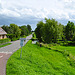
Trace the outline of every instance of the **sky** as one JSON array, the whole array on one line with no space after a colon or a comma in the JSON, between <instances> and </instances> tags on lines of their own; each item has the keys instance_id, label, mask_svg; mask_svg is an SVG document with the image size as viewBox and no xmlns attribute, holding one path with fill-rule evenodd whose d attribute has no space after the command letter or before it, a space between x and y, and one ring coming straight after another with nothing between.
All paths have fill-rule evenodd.
<instances>
[{"instance_id":1,"label":"sky","mask_svg":"<svg viewBox=\"0 0 75 75\"><path fill-rule=\"evenodd\" d=\"M45 19L46 18L51 18L49 19L53 18L59 22L60 23L64 25L65 25L69 22L68 21L74 22L75 24L75 0L0 0L0 26L5 25L10 25L12 23L16 24L20 26L21 25L25 25L30 24L32 28L33 31L35 29L38 22Z\"/></svg>"}]
</instances>

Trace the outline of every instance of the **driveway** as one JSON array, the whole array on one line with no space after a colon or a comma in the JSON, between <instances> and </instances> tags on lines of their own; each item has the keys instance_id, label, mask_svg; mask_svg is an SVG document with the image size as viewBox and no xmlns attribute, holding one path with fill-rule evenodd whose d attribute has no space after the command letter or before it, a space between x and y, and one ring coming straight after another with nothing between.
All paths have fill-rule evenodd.
<instances>
[{"instance_id":1,"label":"driveway","mask_svg":"<svg viewBox=\"0 0 75 75\"><path fill-rule=\"evenodd\" d=\"M11 42L13 44L0 48L0 75L6 75L6 64L9 57L16 51L21 47L20 44L20 40L15 41ZM24 45L29 41L30 38L31 40L32 36L33 35L30 35L26 37L26 42L25 40Z\"/></svg>"}]
</instances>

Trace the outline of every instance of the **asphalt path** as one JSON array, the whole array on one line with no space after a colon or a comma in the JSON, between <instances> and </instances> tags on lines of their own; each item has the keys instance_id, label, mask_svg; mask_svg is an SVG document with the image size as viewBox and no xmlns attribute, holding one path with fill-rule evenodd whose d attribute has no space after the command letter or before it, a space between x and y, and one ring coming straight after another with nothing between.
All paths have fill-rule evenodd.
<instances>
[{"instance_id":1,"label":"asphalt path","mask_svg":"<svg viewBox=\"0 0 75 75\"><path fill-rule=\"evenodd\" d=\"M11 42L13 44L0 48L0 53L8 53L6 52L11 53L12 53L21 47L20 44L20 40L15 41ZM28 42L28 40L32 38L32 35L30 35L26 37L26 42L25 40L24 45Z\"/></svg>"},{"instance_id":2,"label":"asphalt path","mask_svg":"<svg viewBox=\"0 0 75 75\"><path fill-rule=\"evenodd\" d=\"M15 41L11 42L13 44L0 48L0 75L6 75L6 64L9 57L16 51L21 47L20 44L20 40ZM24 46L32 37L32 35L30 35L26 37L26 41L24 41Z\"/></svg>"}]
</instances>

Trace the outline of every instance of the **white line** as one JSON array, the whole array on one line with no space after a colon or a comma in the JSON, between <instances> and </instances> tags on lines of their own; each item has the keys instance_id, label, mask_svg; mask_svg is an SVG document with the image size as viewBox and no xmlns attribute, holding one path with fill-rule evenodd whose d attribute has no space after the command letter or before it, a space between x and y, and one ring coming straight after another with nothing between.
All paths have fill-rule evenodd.
<instances>
[{"instance_id":1,"label":"white line","mask_svg":"<svg viewBox=\"0 0 75 75\"><path fill-rule=\"evenodd\" d=\"M0 58L4 57L2 56L4 55L0 56Z\"/></svg>"},{"instance_id":2,"label":"white line","mask_svg":"<svg viewBox=\"0 0 75 75\"><path fill-rule=\"evenodd\" d=\"M5 53L7 55L8 54L12 54L12 52L0 52L1 53Z\"/></svg>"},{"instance_id":3,"label":"white line","mask_svg":"<svg viewBox=\"0 0 75 75\"><path fill-rule=\"evenodd\" d=\"M6 56L8 54L12 54L12 52L6 52Z\"/></svg>"}]
</instances>

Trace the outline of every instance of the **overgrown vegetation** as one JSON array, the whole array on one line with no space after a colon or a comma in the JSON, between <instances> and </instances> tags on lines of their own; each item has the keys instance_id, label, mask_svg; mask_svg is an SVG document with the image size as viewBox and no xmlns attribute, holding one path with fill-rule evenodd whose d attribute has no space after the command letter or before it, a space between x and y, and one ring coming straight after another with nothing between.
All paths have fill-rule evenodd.
<instances>
[{"instance_id":1,"label":"overgrown vegetation","mask_svg":"<svg viewBox=\"0 0 75 75\"><path fill-rule=\"evenodd\" d=\"M22 59L20 59L20 55L21 49L17 50L9 59L7 63L6 70L6 75L75 75L75 60L74 60L70 58L69 57L68 53L64 52L61 51L63 50L60 50L53 48L54 49L50 48L52 49L45 47L40 47L39 45L31 44L31 41L29 41L22 49Z\"/></svg>"}]
</instances>

